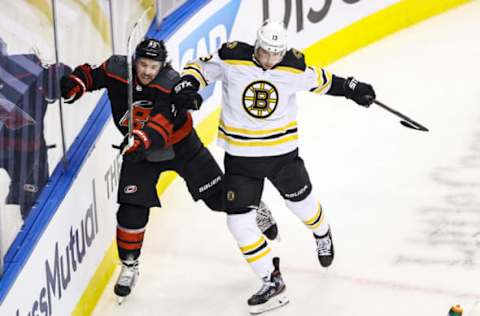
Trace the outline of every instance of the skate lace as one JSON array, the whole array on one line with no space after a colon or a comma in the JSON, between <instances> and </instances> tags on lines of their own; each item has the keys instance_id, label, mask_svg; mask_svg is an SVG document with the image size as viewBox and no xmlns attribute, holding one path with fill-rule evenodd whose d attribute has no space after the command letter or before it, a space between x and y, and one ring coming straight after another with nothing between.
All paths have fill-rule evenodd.
<instances>
[{"instance_id":1,"label":"skate lace","mask_svg":"<svg viewBox=\"0 0 480 316\"><path fill-rule=\"evenodd\" d=\"M256 217L257 225L262 231L263 232L264 231L274 224L275 222L272 215L270 211L263 202L261 202L257 210L257 215Z\"/></svg>"},{"instance_id":2,"label":"skate lace","mask_svg":"<svg viewBox=\"0 0 480 316\"><path fill-rule=\"evenodd\" d=\"M327 234L327 236L323 238L316 238L318 255L323 256L327 256L332 255L332 243L330 238Z\"/></svg>"},{"instance_id":3,"label":"skate lace","mask_svg":"<svg viewBox=\"0 0 480 316\"><path fill-rule=\"evenodd\" d=\"M257 291L256 295L261 296L262 296L267 293L273 288L275 288L275 283L273 282L265 282L265 280L262 286L259 291Z\"/></svg>"},{"instance_id":4,"label":"skate lace","mask_svg":"<svg viewBox=\"0 0 480 316\"><path fill-rule=\"evenodd\" d=\"M138 269L139 268L135 265L130 266L124 265L122 265L117 284L124 286L128 286L132 284L137 273Z\"/></svg>"}]
</instances>

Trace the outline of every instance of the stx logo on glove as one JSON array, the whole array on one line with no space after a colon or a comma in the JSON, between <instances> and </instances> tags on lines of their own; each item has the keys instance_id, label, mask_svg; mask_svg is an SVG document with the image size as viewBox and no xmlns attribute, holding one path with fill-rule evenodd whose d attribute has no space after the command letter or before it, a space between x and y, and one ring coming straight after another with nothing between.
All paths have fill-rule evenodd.
<instances>
[{"instance_id":1,"label":"stx logo on glove","mask_svg":"<svg viewBox=\"0 0 480 316\"><path fill-rule=\"evenodd\" d=\"M187 80L185 80L179 83L175 86L175 91L177 94L184 89L189 88L193 88L193 84L189 81Z\"/></svg>"},{"instance_id":2,"label":"stx logo on glove","mask_svg":"<svg viewBox=\"0 0 480 316\"><path fill-rule=\"evenodd\" d=\"M355 90L356 86L357 88L358 82L355 78L352 78L348 84L348 86L351 90Z\"/></svg>"}]
</instances>

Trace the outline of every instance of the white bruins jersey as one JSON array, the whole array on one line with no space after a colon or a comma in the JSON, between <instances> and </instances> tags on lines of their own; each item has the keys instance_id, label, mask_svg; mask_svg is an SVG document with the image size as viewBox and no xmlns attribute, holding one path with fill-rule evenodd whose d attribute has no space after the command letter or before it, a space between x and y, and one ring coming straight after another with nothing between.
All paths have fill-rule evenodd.
<instances>
[{"instance_id":1,"label":"white bruins jersey","mask_svg":"<svg viewBox=\"0 0 480 316\"><path fill-rule=\"evenodd\" d=\"M253 157L281 155L296 150L298 138L296 92L305 90L320 94L326 93L330 88L332 80L332 75L324 69L306 66L303 54L293 49L289 50L280 64L269 70L263 70L253 59L254 46L239 42L230 42L225 44L215 53L189 63L184 68L183 75L192 75L200 84L200 89L217 80L222 80L223 102L218 134L218 143L228 153L235 156Z\"/></svg>"}]
</instances>

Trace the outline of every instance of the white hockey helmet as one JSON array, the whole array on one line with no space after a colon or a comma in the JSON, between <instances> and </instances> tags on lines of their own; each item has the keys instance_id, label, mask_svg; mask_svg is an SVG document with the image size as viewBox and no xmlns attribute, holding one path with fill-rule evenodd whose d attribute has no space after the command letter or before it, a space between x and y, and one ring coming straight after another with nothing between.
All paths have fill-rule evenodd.
<instances>
[{"instance_id":1,"label":"white hockey helmet","mask_svg":"<svg viewBox=\"0 0 480 316\"><path fill-rule=\"evenodd\" d=\"M257 32L257 38L255 44L255 49L261 48L270 53L278 53L282 56L284 55L287 49L287 32L282 22L279 22L268 19L262 25Z\"/></svg>"}]
</instances>

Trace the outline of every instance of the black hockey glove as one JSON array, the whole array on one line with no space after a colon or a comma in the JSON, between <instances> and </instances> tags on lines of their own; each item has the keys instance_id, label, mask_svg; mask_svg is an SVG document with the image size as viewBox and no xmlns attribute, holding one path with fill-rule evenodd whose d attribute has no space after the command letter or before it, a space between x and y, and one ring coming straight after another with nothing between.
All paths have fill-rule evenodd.
<instances>
[{"instance_id":1,"label":"black hockey glove","mask_svg":"<svg viewBox=\"0 0 480 316\"><path fill-rule=\"evenodd\" d=\"M369 107L372 103L376 96L373 87L369 84L357 81L354 77L349 77L345 80L344 85L345 97L354 101L358 104L365 107Z\"/></svg>"},{"instance_id":2,"label":"black hockey glove","mask_svg":"<svg viewBox=\"0 0 480 316\"><path fill-rule=\"evenodd\" d=\"M203 100L202 96L198 92L199 88L199 84L196 79L191 76L184 76L173 88L172 95L173 102L178 110L199 110Z\"/></svg>"},{"instance_id":3,"label":"black hockey glove","mask_svg":"<svg viewBox=\"0 0 480 316\"><path fill-rule=\"evenodd\" d=\"M120 149L123 154L123 159L127 161L137 162L145 160L145 154L146 150L150 148L151 144L150 138L146 132L142 130L134 129L132 133L134 139L132 147L128 147L128 135L125 135L124 139L121 145L120 144Z\"/></svg>"}]
</instances>

